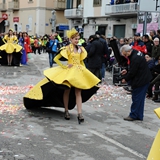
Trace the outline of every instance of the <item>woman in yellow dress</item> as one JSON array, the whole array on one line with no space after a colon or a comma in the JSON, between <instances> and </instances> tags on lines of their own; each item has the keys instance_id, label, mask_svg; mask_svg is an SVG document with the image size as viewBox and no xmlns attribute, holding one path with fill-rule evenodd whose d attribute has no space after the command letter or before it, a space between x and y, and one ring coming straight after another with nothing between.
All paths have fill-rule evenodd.
<instances>
[{"instance_id":1,"label":"woman in yellow dress","mask_svg":"<svg viewBox=\"0 0 160 160\"><path fill-rule=\"evenodd\" d=\"M71 42L71 44L63 48L59 54L53 59L59 66L44 70L44 74L46 78L41 81L25 95L24 100L24 104L26 108L31 108L36 106L38 107L42 106L46 106L50 104L56 107L63 107L65 110L64 118L69 121L70 115L68 111L72 109L77 105L78 119L79 124L84 121L82 114L82 102L85 102L100 88L96 85L101 81L97 77L92 74L85 66L83 62L87 55L87 53L83 47L78 47L78 42L80 37L78 32L74 29L67 31L67 35ZM62 57L67 60L67 64L65 65L60 62Z\"/></svg>"},{"instance_id":2,"label":"woman in yellow dress","mask_svg":"<svg viewBox=\"0 0 160 160\"><path fill-rule=\"evenodd\" d=\"M9 33L6 35L5 36L3 39L3 41L5 44L0 47L1 52L2 51L5 51L7 54L7 61L9 66L11 65L13 57L13 53L15 52L19 53L22 49L22 47L16 43L18 43L18 41L17 37L13 34L13 30L11 29L9 29Z\"/></svg>"}]
</instances>

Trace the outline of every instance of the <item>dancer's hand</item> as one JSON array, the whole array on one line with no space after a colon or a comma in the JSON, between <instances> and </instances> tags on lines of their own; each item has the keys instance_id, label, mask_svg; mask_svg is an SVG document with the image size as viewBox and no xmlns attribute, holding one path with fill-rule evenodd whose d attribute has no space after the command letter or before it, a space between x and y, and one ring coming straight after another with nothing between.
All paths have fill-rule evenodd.
<instances>
[{"instance_id":1,"label":"dancer's hand","mask_svg":"<svg viewBox=\"0 0 160 160\"><path fill-rule=\"evenodd\" d=\"M71 68L73 65L74 64L68 64L68 68Z\"/></svg>"}]
</instances>

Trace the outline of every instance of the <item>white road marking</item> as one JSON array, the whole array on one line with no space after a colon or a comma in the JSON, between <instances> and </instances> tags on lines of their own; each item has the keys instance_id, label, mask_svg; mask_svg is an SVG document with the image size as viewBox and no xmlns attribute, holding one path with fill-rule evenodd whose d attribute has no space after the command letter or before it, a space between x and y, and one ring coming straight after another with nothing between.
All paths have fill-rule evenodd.
<instances>
[{"instance_id":1,"label":"white road marking","mask_svg":"<svg viewBox=\"0 0 160 160\"><path fill-rule=\"evenodd\" d=\"M110 138L105 136L100 133L97 132L93 130L90 130L91 133L109 142L115 145L116 146L120 147L122 149L127 151L140 158L142 158L146 159L146 157L145 156L141 154L136 151L135 151L132 149L128 147L127 147L120 143Z\"/></svg>"}]
</instances>

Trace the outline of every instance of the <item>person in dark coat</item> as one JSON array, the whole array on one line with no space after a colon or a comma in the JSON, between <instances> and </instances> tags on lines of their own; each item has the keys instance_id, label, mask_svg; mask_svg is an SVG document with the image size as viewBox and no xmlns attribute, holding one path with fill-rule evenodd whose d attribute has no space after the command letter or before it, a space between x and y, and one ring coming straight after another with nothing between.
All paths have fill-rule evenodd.
<instances>
[{"instance_id":1,"label":"person in dark coat","mask_svg":"<svg viewBox=\"0 0 160 160\"><path fill-rule=\"evenodd\" d=\"M152 56L155 60L156 65L157 64L158 64L158 58L160 55L160 45L159 40L160 39L156 38L153 40L154 44L154 45L152 49ZM156 63L156 62L157 62L157 63Z\"/></svg>"},{"instance_id":2,"label":"person in dark coat","mask_svg":"<svg viewBox=\"0 0 160 160\"><path fill-rule=\"evenodd\" d=\"M6 56L5 51L1 51L0 54L0 65L8 64L7 63L7 54ZM2 32L0 35L0 45L1 47L4 43L3 40L4 36Z\"/></svg>"},{"instance_id":3,"label":"person in dark coat","mask_svg":"<svg viewBox=\"0 0 160 160\"><path fill-rule=\"evenodd\" d=\"M155 65L153 58L150 58L152 57L148 54L146 54L145 57L147 64L151 72L152 70Z\"/></svg>"},{"instance_id":4,"label":"person in dark coat","mask_svg":"<svg viewBox=\"0 0 160 160\"><path fill-rule=\"evenodd\" d=\"M122 83L125 83L129 81L131 82L130 84L132 88L132 102L131 109L130 113L128 117L124 118L124 120L130 121L139 120L143 121L144 113L144 105L146 93L147 90L151 79L152 79L152 76L150 71L148 67L144 56L143 53L140 52L136 50L133 50L131 46L127 45L125 45L121 47L121 55L128 58L130 62L128 72L126 69L122 70L121 74L123 75Z\"/></svg>"},{"instance_id":5,"label":"person in dark coat","mask_svg":"<svg viewBox=\"0 0 160 160\"><path fill-rule=\"evenodd\" d=\"M87 52L88 53L89 53L91 46L91 41L94 39L95 35L91 35L88 40L88 42L86 46L85 47L85 48ZM86 68L88 68L88 57L86 57L86 59L84 61Z\"/></svg>"},{"instance_id":6,"label":"person in dark coat","mask_svg":"<svg viewBox=\"0 0 160 160\"><path fill-rule=\"evenodd\" d=\"M110 58L110 56L108 48L107 40L105 36L101 34L101 32L100 31L96 31L95 35L96 33L96 35L99 39L99 40L103 45L102 49L103 47L102 54L102 60L101 75L102 81L104 81L105 77L106 65Z\"/></svg>"},{"instance_id":7,"label":"person in dark coat","mask_svg":"<svg viewBox=\"0 0 160 160\"><path fill-rule=\"evenodd\" d=\"M151 70L152 76L152 82L160 73L160 56L158 59L158 64L156 65L154 65L154 68L153 66ZM150 98L152 98L153 94L152 91L152 89L155 84L154 83L150 83L149 87L148 88L147 96L145 97ZM153 97L153 99L157 99L158 99L157 95L156 98Z\"/></svg>"},{"instance_id":8,"label":"person in dark coat","mask_svg":"<svg viewBox=\"0 0 160 160\"><path fill-rule=\"evenodd\" d=\"M143 41L146 46L147 50L147 54L151 56L153 44L153 41L150 40L148 35L144 35L143 37Z\"/></svg>"},{"instance_id":9,"label":"person in dark coat","mask_svg":"<svg viewBox=\"0 0 160 160\"><path fill-rule=\"evenodd\" d=\"M88 69L96 76L100 79L101 79L101 72L100 72L102 67L102 63L103 49L103 45L100 41L98 37L96 35L92 35L93 39L94 40L90 41L91 45L88 53Z\"/></svg>"}]
</instances>

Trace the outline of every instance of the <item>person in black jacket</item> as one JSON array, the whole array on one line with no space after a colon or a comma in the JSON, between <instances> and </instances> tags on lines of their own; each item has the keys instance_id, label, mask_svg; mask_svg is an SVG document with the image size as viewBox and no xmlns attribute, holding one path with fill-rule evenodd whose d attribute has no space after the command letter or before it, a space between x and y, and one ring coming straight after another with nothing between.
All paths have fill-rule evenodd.
<instances>
[{"instance_id":1,"label":"person in black jacket","mask_svg":"<svg viewBox=\"0 0 160 160\"><path fill-rule=\"evenodd\" d=\"M96 35L92 35L92 40L89 42L91 43L87 58L88 58L88 69L96 76L100 79L101 79L101 72L102 62L103 48L103 44L101 43L99 39Z\"/></svg>"},{"instance_id":2,"label":"person in black jacket","mask_svg":"<svg viewBox=\"0 0 160 160\"><path fill-rule=\"evenodd\" d=\"M150 40L148 35L144 35L143 37L143 41L146 46L147 50L147 54L151 56L152 53L153 41Z\"/></svg>"},{"instance_id":3,"label":"person in black jacket","mask_svg":"<svg viewBox=\"0 0 160 160\"><path fill-rule=\"evenodd\" d=\"M122 83L127 83L125 82L131 81L132 93L132 100L131 111L128 117L124 118L124 120L132 121L136 120L140 120L143 121L144 113L144 105L146 93L147 90L151 79L152 79L152 76L150 71L148 67L144 56L143 53L140 52L136 50L133 50L131 46L127 45L125 45L121 47L121 52L122 56L127 57L130 63L129 66L129 70L122 70L121 74L123 75Z\"/></svg>"},{"instance_id":4,"label":"person in black jacket","mask_svg":"<svg viewBox=\"0 0 160 160\"><path fill-rule=\"evenodd\" d=\"M106 65L110 58L108 47L107 40L105 36L101 34L101 32L100 31L96 31L96 33L95 33L97 37L98 37L100 42L103 44L102 56L102 60L101 75L102 81L104 81L105 77Z\"/></svg>"},{"instance_id":5,"label":"person in black jacket","mask_svg":"<svg viewBox=\"0 0 160 160\"><path fill-rule=\"evenodd\" d=\"M153 67L151 71L152 75L152 80L153 82L155 78L156 79L157 76L160 75L160 55L158 59L158 64ZM155 84L154 83L150 83L149 88L148 86L147 98L152 98L153 95L152 90L152 89ZM158 99L158 95L154 95L154 96L152 100L157 100ZM156 90L158 90L158 87L156 87Z\"/></svg>"}]
</instances>

